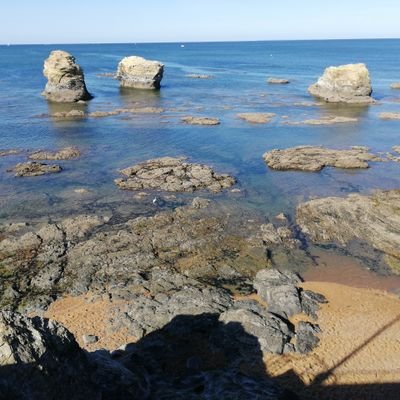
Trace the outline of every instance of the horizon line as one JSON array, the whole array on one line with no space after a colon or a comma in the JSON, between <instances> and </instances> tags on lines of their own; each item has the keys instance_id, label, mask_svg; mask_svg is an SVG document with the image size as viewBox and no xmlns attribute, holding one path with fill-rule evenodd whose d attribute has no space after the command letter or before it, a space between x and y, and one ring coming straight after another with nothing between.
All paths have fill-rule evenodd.
<instances>
[{"instance_id":1,"label":"horizon line","mask_svg":"<svg viewBox=\"0 0 400 400\"><path fill-rule=\"evenodd\" d=\"M189 44L212 43L243 43L266 42L279 42L322 41L353 41L360 40L358 41L367 40L399 40L400 37L367 37L363 38L327 38L305 39L265 39L243 40L211 40L179 41L141 41L135 42L131 41L115 42L68 42L40 43L36 42L28 43L11 43L13 42L0 43L0 46L13 46L36 45L90 45L121 44L128 44L132 45L143 44Z\"/></svg>"}]
</instances>

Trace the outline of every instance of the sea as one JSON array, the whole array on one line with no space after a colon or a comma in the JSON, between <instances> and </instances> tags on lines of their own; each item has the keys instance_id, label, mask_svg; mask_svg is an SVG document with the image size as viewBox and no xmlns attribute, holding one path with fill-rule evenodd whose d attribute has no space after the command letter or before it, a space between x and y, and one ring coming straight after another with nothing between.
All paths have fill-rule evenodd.
<instances>
[{"instance_id":1,"label":"sea","mask_svg":"<svg viewBox=\"0 0 400 400\"><path fill-rule=\"evenodd\" d=\"M0 149L21 149L22 154L0 158L0 222L58 218L79 213L90 213L105 209L124 215L151 211L152 202L147 199L138 200L132 192L119 190L112 181L120 176L119 169L153 158L165 156L186 156L190 162L202 163L212 166L217 172L228 173L236 177L238 192L179 194L165 196L164 209L184 203L192 196L201 195L233 207L255 212L269 218L282 212L293 219L297 204L312 198L327 196L345 196L351 193L370 193L374 190L400 188L400 163L392 162L372 163L368 170L344 170L327 168L317 173L271 171L261 157L269 150L302 145L322 145L334 148L346 148L354 145L368 146L372 152L387 152L400 143L400 121L379 120L379 112L400 112L400 90L391 89L389 84L400 81L400 40L327 40L323 41L279 41L200 43L18 45L0 46ZM364 62L370 71L374 97L378 103L368 106L318 105L306 90L328 66ZM70 51L84 70L87 87L94 98L85 104L65 105L49 103L41 95L47 80L42 73L44 61L53 49ZM104 74L115 72L119 61L129 55L137 55L166 64L160 91L145 91L120 88L118 81ZM41 149L56 150L68 146L78 147L83 154L79 159L59 162L63 168L62 173L36 177L17 178L9 171L15 164L26 160L27 152ZM77 109L89 112L134 107L159 107L165 111L160 114L124 114L101 118L86 118L75 120L57 120L48 116L52 113ZM288 123L321 118L327 116L357 117L359 122L324 126L295 125ZM238 118L236 114L245 112L269 112L277 114L269 124L251 124ZM220 118L219 126L194 126L183 124L181 118L188 115ZM287 78L291 82L286 85L266 84L269 77ZM188 75L209 75L211 79L192 79Z\"/></svg>"}]
</instances>

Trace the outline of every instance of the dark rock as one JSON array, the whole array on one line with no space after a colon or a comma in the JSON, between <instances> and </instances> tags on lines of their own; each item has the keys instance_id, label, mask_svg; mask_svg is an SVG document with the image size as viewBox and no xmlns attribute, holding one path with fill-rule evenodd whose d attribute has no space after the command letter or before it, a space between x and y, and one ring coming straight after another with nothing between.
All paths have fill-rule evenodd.
<instances>
[{"instance_id":1,"label":"dark rock","mask_svg":"<svg viewBox=\"0 0 400 400\"><path fill-rule=\"evenodd\" d=\"M302 311L306 314L310 316L315 319L317 319L317 313L320 308L320 304L324 304L328 302L326 298L321 294L317 293L307 290L302 290L300 294L301 296L301 303Z\"/></svg>"},{"instance_id":2,"label":"dark rock","mask_svg":"<svg viewBox=\"0 0 400 400\"><path fill-rule=\"evenodd\" d=\"M298 325L296 329L296 349L299 353L304 354L311 352L318 344L320 340L316 335L321 332L321 330L318 325L315 325L305 321L301 321Z\"/></svg>"}]
</instances>

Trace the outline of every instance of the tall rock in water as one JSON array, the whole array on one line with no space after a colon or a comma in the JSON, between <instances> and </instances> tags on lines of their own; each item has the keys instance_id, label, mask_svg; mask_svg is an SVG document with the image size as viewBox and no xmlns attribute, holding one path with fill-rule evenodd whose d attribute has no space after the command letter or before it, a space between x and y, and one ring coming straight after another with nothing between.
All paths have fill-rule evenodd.
<instances>
[{"instance_id":1,"label":"tall rock in water","mask_svg":"<svg viewBox=\"0 0 400 400\"><path fill-rule=\"evenodd\" d=\"M323 76L319 78L317 82L309 87L308 92L314 96L322 99L327 102L338 103L370 103L375 102L371 96L372 91L371 82L368 69L366 68L365 64L349 64L335 67L329 67L325 69Z\"/></svg>"},{"instance_id":2,"label":"tall rock in water","mask_svg":"<svg viewBox=\"0 0 400 400\"><path fill-rule=\"evenodd\" d=\"M147 60L141 57L135 56L130 56L122 59L119 64L116 77L121 81L121 86L140 89L159 89L161 81L163 77L164 65L157 61Z\"/></svg>"},{"instance_id":3,"label":"tall rock in water","mask_svg":"<svg viewBox=\"0 0 400 400\"><path fill-rule=\"evenodd\" d=\"M70 54L64 51L57 50L51 52L48 58L45 60L43 74L48 80L45 89L42 94L48 100L56 102L63 102L67 103L76 102L80 100L88 100L92 97L87 90L84 79L83 71L79 65L75 63L75 58Z\"/></svg>"}]
</instances>

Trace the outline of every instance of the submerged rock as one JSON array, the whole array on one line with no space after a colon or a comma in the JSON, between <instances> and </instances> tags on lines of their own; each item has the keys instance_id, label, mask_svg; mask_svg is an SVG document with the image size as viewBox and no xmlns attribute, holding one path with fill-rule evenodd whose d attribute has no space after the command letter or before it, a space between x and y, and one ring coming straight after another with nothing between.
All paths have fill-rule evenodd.
<instances>
[{"instance_id":1,"label":"submerged rock","mask_svg":"<svg viewBox=\"0 0 400 400\"><path fill-rule=\"evenodd\" d=\"M164 69L164 65L157 61L152 61L136 56L124 57L121 61L120 61L116 75L116 79L120 80L122 87L127 87L141 89L159 89L160 87L163 76Z\"/></svg>"},{"instance_id":2,"label":"submerged rock","mask_svg":"<svg viewBox=\"0 0 400 400\"><path fill-rule=\"evenodd\" d=\"M48 174L57 173L61 172L62 170L61 166L57 165L51 165L43 163L33 162L27 162L23 163L19 163L12 169L8 172L14 172L16 177L26 177L39 176Z\"/></svg>"},{"instance_id":3,"label":"submerged rock","mask_svg":"<svg viewBox=\"0 0 400 400\"><path fill-rule=\"evenodd\" d=\"M272 77L267 80L267 83L272 84L288 84L291 82L287 79L283 78L276 78Z\"/></svg>"},{"instance_id":4,"label":"submerged rock","mask_svg":"<svg viewBox=\"0 0 400 400\"><path fill-rule=\"evenodd\" d=\"M80 110L70 110L72 111L64 112L57 112L50 115L52 118L59 119L80 119L85 117L85 112Z\"/></svg>"},{"instance_id":5,"label":"submerged rock","mask_svg":"<svg viewBox=\"0 0 400 400\"><path fill-rule=\"evenodd\" d=\"M220 124L220 120L218 118L202 117L187 116L182 118L181 117L182 122L192 125L204 125L209 126L218 125Z\"/></svg>"},{"instance_id":6,"label":"submerged rock","mask_svg":"<svg viewBox=\"0 0 400 400\"><path fill-rule=\"evenodd\" d=\"M386 254L386 260L393 268L400 263L400 190L392 190L388 191L378 191L369 197L357 194L352 194L345 198L331 197L312 200L299 205L296 212L297 222L303 231L316 243L337 243L341 245L345 245L356 239L367 243L374 248Z\"/></svg>"},{"instance_id":7,"label":"submerged rock","mask_svg":"<svg viewBox=\"0 0 400 400\"><path fill-rule=\"evenodd\" d=\"M75 158L77 158L81 155L80 151L76 148L72 147L67 147L55 152L41 150L30 154L28 159L37 160L67 160Z\"/></svg>"},{"instance_id":8,"label":"submerged rock","mask_svg":"<svg viewBox=\"0 0 400 400\"><path fill-rule=\"evenodd\" d=\"M327 102L340 103L370 103L374 102L371 96L372 91L371 82L368 69L366 68L365 64L350 64L340 66L327 68L315 84L311 85L308 90L310 94Z\"/></svg>"},{"instance_id":9,"label":"submerged rock","mask_svg":"<svg viewBox=\"0 0 400 400\"><path fill-rule=\"evenodd\" d=\"M128 108L118 109L106 111L95 111L88 114L89 117L94 118L98 118L111 116L123 114L159 114L165 111L164 110L163 108L155 107L136 107L134 108Z\"/></svg>"},{"instance_id":10,"label":"submerged rock","mask_svg":"<svg viewBox=\"0 0 400 400\"><path fill-rule=\"evenodd\" d=\"M92 97L87 90L84 79L84 75L80 66L75 63L75 58L70 54L64 51L57 50L51 52L49 57L45 60L43 73L48 80L44 91L42 94L45 98L51 101L68 103L75 102L82 100L88 100Z\"/></svg>"},{"instance_id":11,"label":"submerged rock","mask_svg":"<svg viewBox=\"0 0 400 400\"><path fill-rule=\"evenodd\" d=\"M288 122L288 124L293 125L300 125L304 124L309 125L331 125L347 123L353 123L358 122L358 118L344 117L334 116L330 116L328 117L324 117L320 119L310 119L298 122Z\"/></svg>"},{"instance_id":12,"label":"submerged rock","mask_svg":"<svg viewBox=\"0 0 400 400\"><path fill-rule=\"evenodd\" d=\"M250 123L258 123L262 124L265 123L269 123L276 114L272 113L240 113L236 115L241 119L246 121Z\"/></svg>"},{"instance_id":13,"label":"submerged rock","mask_svg":"<svg viewBox=\"0 0 400 400\"><path fill-rule=\"evenodd\" d=\"M163 157L161 158L150 160L122 170L121 173L127 177L125 178L116 179L114 183L122 189L135 190L151 189L169 191L181 191L192 192L196 190L209 190L215 192L220 191L231 186L235 183L235 179L225 174L220 175L216 173L208 166L199 164L193 164L186 162L184 158Z\"/></svg>"},{"instance_id":14,"label":"submerged rock","mask_svg":"<svg viewBox=\"0 0 400 400\"><path fill-rule=\"evenodd\" d=\"M5 150L0 150L0 157L3 157L13 155L17 155L22 152L20 151L22 150L14 149L9 149Z\"/></svg>"},{"instance_id":15,"label":"submerged rock","mask_svg":"<svg viewBox=\"0 0 400 400\"><path fill-rule=\"evenodd\" d=\"M264 160L271 169L280 170L296 170L316 172L321 170L325 167L331 167L348 169L357 168L369 168L368 162L375 161L382 161L380 158L369 152L367 148L360 146L355 146L350 149L344 150L327 149L321 146L300 146L281 150L277 149L271 150L263 155Z\"/></svg>"},{"instance_id":16,"label":"submerged rock","mask_svg":"<svg viewBox=\"0 0 400 400\"><path fill-rule=\"evenodd\" d=\"M196 79L212 79L212 76L211 75L203 74L190 74L186 75L187 78Z\"/></svg>"},{"instance_id":17,"label":"submerged rock","mask_svg":"<svg viewBox=\"0 0 400 400\"><path fill-rule=\"evenodd\" d=\"M385 120L400 120L400 112L383 112L379 114L379 118Z\"/></svg>"}]
</instances>

